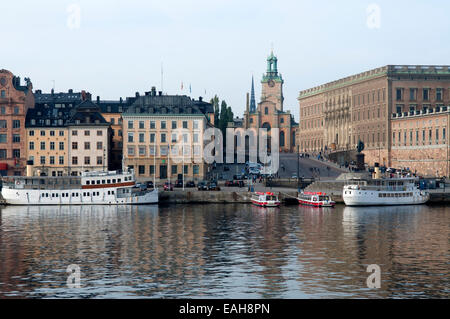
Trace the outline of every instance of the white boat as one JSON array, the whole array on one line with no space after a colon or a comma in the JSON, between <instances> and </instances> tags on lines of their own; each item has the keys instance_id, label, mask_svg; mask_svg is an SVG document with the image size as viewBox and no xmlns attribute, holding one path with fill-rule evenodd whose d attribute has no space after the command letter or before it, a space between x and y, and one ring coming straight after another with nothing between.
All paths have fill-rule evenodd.
<instances>
[{"instance_id":1,"label":"white boat","mask_svg":"<svg viewBox=\"0 0 450 319\"><path fill-rule=\"evenodd\" d=\"M300 205L304 205L318 207L333 207L335 206L335 202L325 193L321 192L302 192L297 199Z\"/></svg>"},{"instance_id":2,"label":"white boat","mask_svg":"<svg viewBox=\"0 0 450 319\"><path fill-rule=\"evenodd\" d=\"M420 190L416 185L416 178L408 177L399 177L395 178L383 178L368 180L354 180L343 187L343 199L346 205L351 206L373 206L396 205L413 205L424 204L429 200L430 196L428 192Z\"/></svg>"},{"instance_id":3,"label":"white boat","mask_svg":"<svg viewBox=\"0 0 450 319\"><path fill-rule=\"evenodd\" d=\"M267 193L261 192L255 192L252 196L251 200L254 205L261 207L279 207L281 203L278 199L278 197L271 192L265 192Z\"/></svg>"},{"instance_id":4,"label":"white boat","mask_svg":"<svg viewBox=\"0 0 450 319\"><path fill-rule=\"evenodd\" d=\"M136 183L133 170L123 171L83 172L81 176L38 177L30 176L12 176L3 178L3 187L1 193L3 198L8 205L76 205L135 204L154 204L158 203L158 189L142 190L136 187Z\"/></svg>"}]
</instances>

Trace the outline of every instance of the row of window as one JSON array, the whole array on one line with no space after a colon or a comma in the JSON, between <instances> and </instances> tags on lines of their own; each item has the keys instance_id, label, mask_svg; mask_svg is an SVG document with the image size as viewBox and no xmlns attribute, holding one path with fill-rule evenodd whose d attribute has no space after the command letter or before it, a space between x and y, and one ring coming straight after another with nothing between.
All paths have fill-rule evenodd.
<instances>
[{"instance_id":1,"label":"row of window","mask_svg":"<svg viewBox=\"0 0 450 319\"><path fill-rule=\"evenodd\" d=\"M35 145L34 141L30 141L29 144L29 150L35 150ZM40 142L40 150L45 150L46 148L46 142ZM55 150L55 142L50 142L49 145L49 149L51 150ZM59 142L59 150L64 150L64 142Z\"/></svg>"},{"instance_id":2,"label":"row of window","mask_svg":"<svg viewBox=\"0 0 450 319\"><path fill-rule=\"evenodd\" d=\"M84 165L91 165L91 158L90 156L86 156L85 158L84 156ZM39 161L40 159L39 164L44 166L47 162L46 161L46 156L40 156ZM96 160L97 165L103 165L103 158L102 156L98 156L97 155ZM55 156L49 156L49 160L48 164L52 165L56 164L55 160L56 160ZM72 156L72 165L77 165L79 164L78 157L74 156L73 158ZM58 159L58 165L64 165L64 156L59 156ZM30 156L29 159L30 160L34 162L34 156Z\"/></svg>"},{"instance_id":3,"label":"row of window","mask_svg":"<svg viewBox=\"0 0 450 319\"><path fill-rule=\"evenodd\" d=\"M122 181L121 177L116 179L114 178L112 179L93 180L88 180L86 181L86 185L92 185L109 184L113 183L111 184L121 183ZM124 179L124 181L131 181L133 177L129 176L125 176Z\"/></svg>"},{"instance_id":4,"label":"row of window","mask_svg":"<svg viewBox=\"0 0 450 319\"><path fill-rule=\"evenodd\" d=\"M145 129L146 127L145 121L137 121L137 128L141 129ZM131 120L128 120L128 129L134 129L135 127L135 121ZM165 121L160 121L159 124L160 124L159 128L162 129L167 129L167 122ZM156 129L156 121L149 121L149 128L152 129ZM177 129L178 127L178 122L176 121L171 121L171 128L173 129ZM182 128L187 129L188 129L189 123L188 121L182 121ZM193 121L193 129L199 129L199 121Z\"/></svg>"},{"instance_id":5,"label":"row of window","mask_svg":"<svg viewBox=\"0 0 450 319\"><path fill-rule=\"evenodd\" d=\"M397 198L406 197L413 197L413 193L380 193L378 194L380 198L393 197Z\"/></svg>"},{"instance_id":6,"label":"row of window","mask_svg":"<svg viewBox=\"0 0 450 319\"><path fill-rule=\"evenodd\" d=\"M14 106L16 107L13 107L13 114L15 115L19 115L20 113L20 108L18 106ZM5 106L1 106L0 109L0 115L6 115L6 108Z\"/></svg>"},{"instance_id":7,"label":"row of window","mask_svg":"<svg viewBox=\"0 0 450 319\"><path fill-rule=\"evenodd\" d=\"M21 121L19 120L12 120L12 128L16 129L21 127ZM8 120L0 120L0 129L8 128Z\"/></svg>"},{"instance_id":8,"label":"row of window","mask_svg":"<svg viewBox=\"0 0 450 319\"><path fill-rule=\"evenodd\" d=\"M128 142L130 143L134 143L135 141L135 133L130 132L129 134L128 132ZM138 139L139 143L145 143L145 133L138 133ZM167 143L167 134L165 133L161 133L160 136L160 143ZM178 141L178 137L177 133L172 133L171 136L171 142L175 143ZM149 138L149 142L151 143L155 143L155 139L156 135L155 133L150 133ZM198 144L199 140L199 134L194 132L193 137L193 142ZM189 134L182 134L183 142L188 143L189 138Z\"/></svg>"},{"instance_id":9,"label":"row of window","mask_svg":"<svg viewBox=\"0 0 450 319\"><path fill-rule=\"evenodd\" d=\"M421 97L423 101L430 101L431 97L431 89L427 88L422 88L424 89L420 90L417 88L409 88L409 100L412 101L417 101ZM443 100L444 90L443 88L436 88L434 91L434 97L436 101L441 101ZM405 98L405 89L403 88L396 88L396 100L399 101L403 101ZM422 93L420 97L419 96L419 92L421 92Z\"/></svg>"},{"instance_id":10,"label":"row of window","mask_svg":"<svg viewBox=\"0 0 450 319\"><path fill-rule=\"evenodd\" d=\"M20 143L20 135L18 134L13 134L12 137L12 143ZM7 138L7 134L0 134L0 143L8 143Z\"/></svg>"},{"instance_id":11,"label":"row of window","mask_svg":"<svg viewBox=\"0 0 450 319\"><path fill-rule=\"evenodd\" d=\"M176 145L172 145L170 148L170 152L172 156L181 156L180 152L186 156L190 156L192 152L196 156L200 156L202 153L202 145L187 146L183 146L180 148ZM159 156L167 156L169 153L169 146L159 146ZM137 148L138 152L137 155L142 156L147 155L147 146L138 146ZM157 148L154 146L148 146L148 155L154 156L158 155L157 152ZM136 155L136 149L135 146L127 146L127 152L130 157Z\"/></svg>"},{"instance_id":12,"label":"row of window","mask_svg":"<svg viewBox=\"0 0 450 319\"><path fill-rule=\"evenodd\" d=\"M41 196L41 198L59 198L59 193L43 193L39 196ZM100 192L83 192L82 194L83 197L96 196L100 196ZM70 197L70 193L61 193L61 197L64 198L68 198ZM81 197L81 193L75 192L73 193L71 193L71 197L79 197L79 194ZM114 195L115 193L115 191L108 191L107 194L110 195Z\"/></svg>"},{"instance_id":13,"label":"row of window","mask_svg":"<svg viewBox=\"0 0 450 319\"><path fill-rule=\"evenodd\" d=\"M417 129L415 132L413 135L413 131L409 131L409 142L411 146L413 142L413 137L415 134L415 140L417 145L420 140L419 139L420 135L422 139L421 141L424 142L426 141L426 135L429 135L428 136L428 140L431 145L433 138L433 130L429 129L427 134L426 134L426 130L422 130L421 135ZM398 131L399 132L393 132L392 139L393 145L395 145L397 140L399 145L402 143L402 132ZM434 140L438 143L440 136L440 129L436 127L435 131ZM403 131L403 141L404 145L406 145L408 136L407 131ZM442 140L445 141L446 139L446 127L442 128Z\"/></svg>"},{"instance_id":14,"label":"row of window","mask_svg":"<svg viewBox=\"0 0 450 319\"><path fill-rule=\"evenodd\" d=\"M96 133L97 136L101 136L103 135L103 131L101 130L97 130ZM46 130L40 130L40 136L46 136ZM84 136L90 136L90 130L85 130L84 132ZM29 136L35 136L35 132L34 130L30 130L29 132ZM73 130L72 132L72 136L78 136L78 132L77 130ZM59 136L64 136L64 132L65 131L61 130L57 132ZM55 136L55 132L54 130L50 130L49 133L50 136Z\"/></svg>"},{"instance_id":15,"label":"row of window","mask_svg":"<svg viewBox=\"0 0 450 319\"><path fill-rule=\"evenodd\" d=\"M7 159L8 157L8 153L6 149L0 149L0 159ZM13 149L12 152L12 158L20 158L20 149Z\"/></svg>"},{"instance_id":16,"label":"row of window","mask_svg":"<svg viewBox=\"0 0 450 319\"><path fill-rule=\"evenodd\" d=\"M187 174L185 175L189 174L189 165L180 166L180 168L178 168L179 165L171 165L171 174L173 175L177 175L178 173ZM148 171L146 169L146 165L138 165L138 174L141 175L146 175L147 173L148 172L148 175L154 175L155 173L155 166L153 165L148 166ZM192 173L195 175L199 175L199 165L193 165L192 169ZM160 168L160 174L163 175L165 174L162 172L167 172L167 166L165 165L161 165ZM168 176L165 176L161 178L165 178ZM183 169L183 173L182 172Z\"/></svg>"}]
</instances>

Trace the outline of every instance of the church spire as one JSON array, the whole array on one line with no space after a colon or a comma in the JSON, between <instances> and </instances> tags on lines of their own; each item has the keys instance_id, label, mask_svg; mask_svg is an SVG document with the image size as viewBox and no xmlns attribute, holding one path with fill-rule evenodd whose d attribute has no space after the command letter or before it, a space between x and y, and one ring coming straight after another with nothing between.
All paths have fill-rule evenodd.
<instances>
[{"instance_id":1,"label":"church spire","mask_svg":"<svg viewBox=\"0 0 450 319\"><path fill-rule=\"evenodd\" d=\"M254 79L252 75L252 82L251 93L250 108L250 112L252 113L256 112L256 103L255 98L254 83Z\"/></svg>"}]
</instances>

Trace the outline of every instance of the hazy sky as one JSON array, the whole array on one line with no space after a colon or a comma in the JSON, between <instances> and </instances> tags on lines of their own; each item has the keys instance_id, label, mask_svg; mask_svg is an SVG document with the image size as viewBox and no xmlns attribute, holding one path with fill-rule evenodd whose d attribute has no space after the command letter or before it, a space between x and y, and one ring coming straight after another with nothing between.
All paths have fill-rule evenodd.
<instances>
[{"instance_id":1,"label":"hazy sky","mask_svg":"<svg viewBox=\"0 0 450 319\"><path fill-rule=\"evenodd\" d=\"M171 94L187 94L197 98L202 95L208 100L215 94L232 106L235 114L241 116L245 108L246 94L250 90L252 73L255 77L257 103L260 96L260 82L272 44L278 59L278 68L284 79L285 110L291 110L298 122L298 91L387 64L450 64L450 44L448 40L450 28L450 2L446 0L346 1L261 1L233 0L95 1L58 1L15 1L1 2L0 36L2 41L0 52L0 66L23 78L30 77L36 90L51 91L54 79L56 91L67 91L70 87L77 91L84 89L103 99L115 99L149 91L152 85L161 88L161 63L164 71L164 92ZM193 91L189 94L189 84Z\"/></svg>"}]
</instances>

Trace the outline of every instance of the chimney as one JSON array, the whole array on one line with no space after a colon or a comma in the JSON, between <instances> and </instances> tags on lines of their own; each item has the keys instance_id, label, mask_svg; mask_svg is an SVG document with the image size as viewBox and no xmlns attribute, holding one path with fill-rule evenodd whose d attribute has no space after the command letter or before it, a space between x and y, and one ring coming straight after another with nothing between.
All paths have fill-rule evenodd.
<instances>
[{"instance_id":1,"label":"chimney","mask_svg":"<svg viewBox=\"0 0 450 319\"><path fill-rule=\"evenodd\" d=\"M120 98L120 104L124 103L123 102L123 98L121 96Z\"/></svg>"},{"instance_id":2,"label":"chimney","mask_svg":"<svg viewBox=\"0 0 450 319\"><path fill-rule=\"evenodd\" d=\"M73 89L69 89L68 92L68 93L72 94L73 93Z\"/></svg>"},{"instance_id":3,"label":"chimney","mask_svg":"<svg viewBox=\"0 0 450 319\"><path fill-rule=\"evenodd\" d=\"M200 95L199 100L201 103L202 101L202 97Z\"/></svg>"},{"instance_id":4,"label":"chimney","mask_svg":"<svg viewBox=\"0 0 450 319\"><path fill-rule=\"evenodd\" d=\"M152 96L156 96L156 87L154 86L151 88Z\"/></svg>"},{"instance_id":5,"label":"chimney","mask_svg":"<svg viewBox=\"0 0 450 319\"><path fill-rule=\"evenodd\" d=\"M139 92L138 93L137 91L135 95L137 99L140 95Z\"/></svg>"},{"instance_id":6,"label":"chimney","mask_svg":"<svg viewBox=\"0 0 450 319\"><path fill-rule=\"evenodd\" d=\"M162 96L162 91L159 91L158 94L160 96Z\"/></svg>"},{"instance_id":7,"label":"chimney","mask_svg":"<svg viewBox=\"0 0 450 319\"><path fill-rule=\"evenodd\" d=\"M100 102L100 96L97 96L97 104L101 103Z\"/></svg>"}]
</instances>

